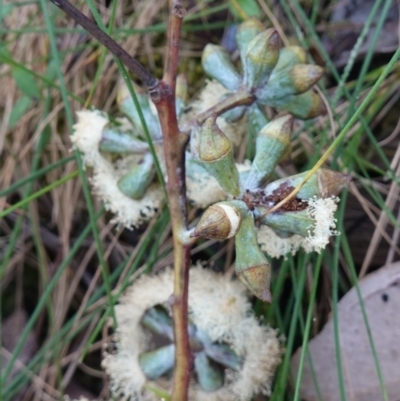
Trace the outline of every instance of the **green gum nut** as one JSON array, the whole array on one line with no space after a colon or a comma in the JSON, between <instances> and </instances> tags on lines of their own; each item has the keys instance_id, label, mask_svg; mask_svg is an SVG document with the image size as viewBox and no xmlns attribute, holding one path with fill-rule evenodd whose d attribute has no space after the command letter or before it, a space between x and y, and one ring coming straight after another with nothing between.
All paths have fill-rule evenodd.
<instances>
[{"instance_id":1,"label":"green gum nut","mask_svg":"<svg viewBox=\"0 0 400 401\"><path fill-rule=\"evenodd\" d=\"M293 126L293 117L290 115L285 115L274 120L269 123L260 131L256 140L256 154L251 167L250 173L245 184L245 188L252 191L260 187L268 178L274 170L278 162L287 154L290 147L290 142Z\"/></svg>"},{"instance_id":2,"label":"green gum nut","mask_svg":"<svg viewBox=\"0 0 400 401\"><path fill-rule=\"evenodd\" d=\"M242 78L233 65L229 53L222 47L217 45L209 44L203 49L202 60L202 66L207 75L219 81L224 86L231 91L235 91L239 86L241 84Z\"/></svg>"},{"instance_id":3,"label":"green gum nut","mask_svg":"<svg viewBox=\"0 0 400 401\"><path fill-rule=\"evenodd\" d=\"M259 34L265 30L264 25L258 19L254 18L249 18L240 25L237 30L236 35L236 40L240 54L242 65L244 65L244 61L246 57L246 50L247 46L252 39Z\"/></svg>"},{"instance_id":4,"label":"green gum nut","mask_svg":"<svg viewBox=\"0 0 400 401\"><path fill-rule=\"evenodd\" d=\"M155 334L162 335L169 338L171 340L173 340L173 336L172 319L164 309L155 307L146 311L141 320L141 324L145 327L150 330Z\"/></svg>"},{"instance_id":5,"label":"green gum nut","mask_svg":"<svg viewBox=\"0 0 400 401\"><path fill-rule=\"evenodd\" d=\"M223 190L234 197L240 195L240 185L239 174L234 160L232 143L219 128L216 123L216 116L214 115L206 120L196 135L197 149L198 158L202 163L203 167L216 179Z\"/></svg>"},{"instance_id":6,"label":"green gum nut","mask_svg":"<svg viewBox=\"0 0 400 401\"><path fill-rule=\"evenodd\" d=\"M315 196L320 198L324 198L338 195L343 189L347 187L351 180L351 176L327 169L321 168L316 171L308 180L299 191L296 196L299 199L307 200ZM280 179L270 183L265 187L264 192L265 196L268 196L276 194L281 190L285 190L289 187L293 187L293 189L301 183L308 173L308 171L285 178Z\"/></svg>"},{"instance_id":7,"label":"green gum nut","mask_svg":"<svg viewBox=\"0 0 400 401\"><path fill-rule=\"evenodd\" d=\"M272 71L276 65L279 58L280 44L279 35L275 29L267 29L256 36L247 45L243 67L244 71L244 82L247 88L252 89L264 86L268 81Z\"/></svg>"},{"instance_id":8,"label":"green gum nut","mask_svg":"<svg viewBox=\"0 0 400 401\"><path fill-rule=\"evenodd\" d=\"M269 83L264 87L257 90L255 94L257 98L274 105L274 99L280 99L287 96L303 93L309 90L324 74L324 69L316 65L297 64L288 69L282 69L272 73Z\"/></svg>"},{"instance_id":9,"label":"green gum nut","mask_svg":"<svg viewBox=\"0 0 400 401\"><path fill-rule=\"evenodd\" d=\"M114 127L107 127L103 130L101 140L99 146L100 151L106 152L123 154L128 153L137 153L139 154L147 152L149 149L147 143L134 138L132 134L127 132L122 131Z\"/></svg>"},{"instance_id":10,"label":"green gum nut","mask_svg":"<svg viewBox=\"0 0 400 401\"><path fill-rule=\"evenodd\" d=\"M202 238L224 240L233 237L238 232L243 216L247 214L248 212L246 204L242 201L234 200L233 201L219 202L207 208L193 232L191 233L191 237L198 237Z\"/></svg>"},{"instance_id":11,"label":"green gum nut","mask_svg":"<svg viewBox=\"0 0 400 401\"><path fill-rule=\"evenodd\" d=\"M194 360L194 367L196 372L199 385L203 391L208 392L213 392L217 390L223 386L224 382L224 376L223 371L209 360L205 352L196 353Z\"/></svg>"},{"instance_id":12,"label":"green gum nut","mask_svg":"<svg viewBox=\"0 0 400 401\"><path fill-rule=\"evenodd\" d=\"M272 297L270 291L271 268L264 254L260 249L257 242L257 235L255 231L253 215L249 214L243 220L240 228L235 238L236 259L235 264L236 273L240 279L249 289L252 293L260 299L266 302L272 302Z\"/></svg>"},{"instance_id":13,"label":"green gum nut","mask_svg":"<svg viewBox=\"0 0 400 401\"><path fill-rule=\"evenodd\" d=\"M152 138L159 141L162 137L161 128L158 117L152 111L148 95L140 92L142 90L136 85L134 85L136 95L138 102L149 132ZM117 101L120 111L129 118L137 129L144 133L144 131L139 113L125 84L120 87L117 96Z\"/></svg>"},{"instance_id":14,"label":"green gum nut","mask_svg":"<svg viewBox=\"0 0 400 401\"><path fill-rule=\"evenodd\" d=\"M309 215L307 209L299 211L287 211L271 213L265 216L260 220L261 224L266 225L274 230L280 237L284 233L283 237L291 236L295 234L307 237L310 231L313 231L314 221ZM260 216L265 213L265 209L261 208L255 208L255 216Z\"/></svg>"},{"instance_id":15,"label":"green gum nut","mask_svg":"<svg viewBox=\"0 0 400 401\"><path fill-rule=\"evenodd\" d=\"M129 172L120 179L117 184L120 190L127 196L133 199L139 199L143 197L146 190L148 186L154 177L153 159L150 154L146 154L143 159L140 163L132 167Z\"/></svg>"},{"instance_id":16,"label":"green gum nut","mask_svg":"<svg viewBox=\"0 0 400 401\"><path fill-rule=\"evenodd\" d=\"M174 343L166 346L159 348L153 351L144 353L139 356L139 363L142 370L145 375L148 379L153 380L158 378L167 372L174 367L175 353L175 348Z\"/></svg>"},{"instance_id":17,"label":"green gum nut","mask_svg":"<svg viewBox=\"0 0 400 401\"><path fill-rule=\"evenodd\" d=\"M178 117L181 115L187 101L188 89L188 85L187 78L185 74L180 74L177 76L176 85L176 112Z\"/></svg>"}]
</instances>

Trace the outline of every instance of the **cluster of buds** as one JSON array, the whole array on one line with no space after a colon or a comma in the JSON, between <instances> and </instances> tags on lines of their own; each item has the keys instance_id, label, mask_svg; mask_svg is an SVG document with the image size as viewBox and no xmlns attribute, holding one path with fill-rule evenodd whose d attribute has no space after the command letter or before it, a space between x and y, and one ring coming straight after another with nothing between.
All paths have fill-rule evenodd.
<instances>
[{"instance_id":1,"label":"cluster of buds","mask_svg":"<svg viewBox=\"0 0 400 401\"><path fill-rule=\"evenodd\" d=\"M264 105L287 111L296 117L303 119L310 119L326 112L322 99L311 88L322 76L324 72L322 68L316 65L306 64L306 54L303 48L296 46L281 47L278 33L273 29L266 29L261 22L255 19L249 19L240 25L235 38L239 49L243 72L242 76L235 68L227 51L221 46L210 44L205 47L202 58L202 64L206 73L232 92L242 89L247 91L255 97L255 102L248 109L250 120L260 119L258 105ZM239 106L234 114L232 110L227 113L240 116L239 109L243 113L247 107Z\"/></svg>"},{"instance_id":2,"label":"cluster of buds","mask_svg":"<svg viewBox=\"0 0 400 401\"><path fill-rule=\"evenodd\" d=\"M189 390L189 401L211 401L232 400L243 401L251 399L258 393L270 395L273 376L276 368L280 362L283 351L276 331L260 323L253 313L244 288L239 282L231 280L229 276L215 273L198 265L191 268L191 279L189 283L189 332L190 350L193 361L193 370ZM116 308L116 316L118 324L116 339L116 351L105 356L103 364L111 379L113 395L117 398L153 401L161 399L171 391L173 371L175 366L174 337L169 301L173 286L173 273L168 269L156 276L142 276L125 294Z\"/></svg>"},{"instance_id":3,"label":"cluster of buds","mask_svg":"<svg viewBox=\"0 0 400 401\"><path fill-rule=\"evenodd\" d=\"M324 169L317 170L294 197L274 212L268 213L270 209L283 200L302 182L307 172L279 180L268 182L278 162L288 157L290 150L290 139L293 127L293 116L284 115L268 123L260 129L256 142L256 154L249 170L242 173L239 172L231 154L232 150L228 139L218 127L214 117L209 118L201 127L194 130L192 141L192 154L205 169L215 178L226 193L228 200L215 203L206 210L190 236L222 240L235 237L236 260L235 264L237 276L257 297L267 302L271 301L270 285L271 267L263 251L277 257L284 255L288 252L294 253L301 247L308 251L319 251L327 245L330 235L336 235L334 213L336 209L337 196L342 189L346 187L350 180L348 175Z\"/></svg>"},{"instance_id":4,"label":"cluster of buds","mask_svg":"<svg viewBox=\"0 0 400 401\"><path fill-rule=\"evenodd\" d=\"M294 46L282 48L276 30L265 29L259 21L250 19L239 26L236 37L241 59L243 75L236 70L228 53L221 46L207 45L203 53L202 62L205 71L224 86L222 95L218 93L219 100L223 102L230 92L240 92L253 102L234 107L220 115L214 114L199 125L195 117L190 120L190 147L187 151L185 168L189 201L198 206L208 208L191 234L195 238L225 239L235 237L236 251L236 270L239 278L256 296L265 301L271 302L270 283L271 269L265 253L275 258L300 249L319 252L329 242L329 236L336 234L334 214L339 193L349 182L349 176L324 169L316 171L294 198L272 213L268 211L284 199L304 180L305 173L271 182L271 178L277 164L290 157L294 117L305 119L314 117L326 111L321 99L311 88L322 77L323 69L314 65L305 64L306 54L302 48ZM155 178L155 162L147 144L140 116L126 88L122 87L118 96L119 109L128 119L129 124L115 125L99 112L81 112L72 140L84 154L85 163L94 169L92 183L108 208L117 214L116 221L128 227L136 226L153 215L163 201L162 188ZM247 114L248 130L256 133L255 156L246 166L235 163L233 142L227 131L226 121L237 121ZM156 111L148 96L136 88L137 98L162 170L165 171L162 149L162 133ZM177 78L176 109L181 124L188 124L185 112L187 84L183 76ZM288 112L270 121L265 114L265 105Z\"/></svg>"}]
</instances>

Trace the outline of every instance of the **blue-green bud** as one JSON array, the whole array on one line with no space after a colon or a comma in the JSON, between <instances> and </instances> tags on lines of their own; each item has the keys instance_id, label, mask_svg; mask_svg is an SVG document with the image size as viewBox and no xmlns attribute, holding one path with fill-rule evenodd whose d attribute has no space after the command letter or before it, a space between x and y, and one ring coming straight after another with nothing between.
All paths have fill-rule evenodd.
<instances>
[{"instance_id":1,"label":"blue-green bud","mask_svg":"<svg viewBox=\"0 0 400 401\"><path fill-rule=\"evenodd\" d=\"M208 392L213 392L217 390L224 385L224 378L223 371L217 366L212 363L208 358L204 351L201 352L196 353L194 361L195 370L197 374L197 378L199 385L203 391Z\"/></svg>"},{"instance_id":2,"label":"blue-green bud","mask_svg":"<svg viewBox=\"0 0 400 401\"><path fill-rule=\"evenodd\" d=\"M285 115L274 120L267 124L259 133L256 142L256 154L252 164L250 173L245 184L245 188L252 191L260 187L268 178L274 170L276 165L287 153L290 148L290 138L292 133L293 123L293 117L290 115Z\"/></svg>"},{"instance_id":3,"label":"blue-green bud","mask_svg":"<svg viewBox=\"0 0 400 401\"><path fill-rule=\"evenodd\" d=\"M153 166L153 159L151 154L146 154L143 159L140 163L132 167L128 173L121 178L118 182L118 187L125 195L134 199L138 199L142 198L148 186L153 179L155 172Z\"/></svg>"},{"instance_id":4,"label":"blue-green bud","mask_svg":"<svg viewBox=\"0 0 400 401\"><path fill-rule=\"evenodd\" d=\"M246 49L246 55L243 66L244 72L244 82L247 88L252 89L262 87L268 82L270 75L276 64L279 58L280 44L279 36L276 30L272 29L268 29L259 34L250 41Z\"/></svg>"},{"instance_id":5,"label":"blue-green bud","mask_svg":"<svg viewBox=\"0 0 400 401\"><path fill-rule=\"evenodd\" d=\"M239 174L233 156L233 148L231 142L219 128L216 123L216 116L212 116L205 121L200 130L196 130L192 136L196 150L194 151L202 165L218 182L225 192L233 196L238 196L240 193L240 185Z\"/></svg>"},{"instance_id":6,"label":"blue-green bud","mask_svg":"<svg viewBox=\"0 0 400 401\"><path fill-rule=\"evenodd\" d=\"M114 153L122 154L129 153L146 153L149 149L147 143L139 140L133 137L131 133L122 131L115 127L107 127L103 130L101 140L99 146L100 151Z\"/></svg>"},{"instance_id":7,"label":"blue-green bud","mask_svg":"<svg viewBox=\"0 0 400 401\"><path fill-rule=\"evenodd\" d=\"M257 297L266 302L272 302L272 297L270 291L271 268L264 254L260 249L257 242L257 235L255 231L253 215L249 214L242 220L241 226L235 237L235 244L236 254L235 269L237 274L240 279L250 290Z\"/></svg>"},{"instance_id":8,"label":"blue-green bud","mask_svg":"<svg viewBox=\"0 0 400 401\"><path fill-rule=\"evenodd\" d=\"M238 88L242 80L242 78L235 68L228 53L223 47L217 45L209 44L203 49L202 60L202 66L207 75L217 80L229 90L234 91Z\"/></svg>"}]
</instances>

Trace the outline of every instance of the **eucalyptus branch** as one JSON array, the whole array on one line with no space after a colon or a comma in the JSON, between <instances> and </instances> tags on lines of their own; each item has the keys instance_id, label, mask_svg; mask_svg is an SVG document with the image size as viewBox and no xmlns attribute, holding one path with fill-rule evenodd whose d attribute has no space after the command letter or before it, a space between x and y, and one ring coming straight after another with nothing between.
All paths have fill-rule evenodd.
<instances>
[{"instance_id":1,"label":"eucalyptus branch","mask_svg":"<svg viewBox=\"0 0 400 401\"><path fill-rule=\"evenodd\" d=\"M188 290L191 242L187 240L187 206L185 180L185 156L186 136L182 135L179 130L175 104L175 92L178 61L180 32L184 10L180 1L172 1L167 33L167 50L164 68L163 80L150 93L158 111L163 137L163 141L166 169L168 178L166 187L167 191L172 226L174 249L174 291L172 303L172 309L174 325L175 350L175 367L172 400L177 401L186 401L187 399L192 362L188 333Z\"/></svg>"},{"instance_id":2,"label":"eucalyptus branch","mask_svg":"<svg viewBox=\"0 0 400 401\"><path fill-rule=\"evenodd\" d=\"M86 16L66 0L49 0L64 12L78 24L84 28L103 45L115 56L120 59L122 63L140 79L148 88L152 88L157 85L158 81L146 68L133 58L107 34L103 31Z\"/></svg>"}]
</instances>

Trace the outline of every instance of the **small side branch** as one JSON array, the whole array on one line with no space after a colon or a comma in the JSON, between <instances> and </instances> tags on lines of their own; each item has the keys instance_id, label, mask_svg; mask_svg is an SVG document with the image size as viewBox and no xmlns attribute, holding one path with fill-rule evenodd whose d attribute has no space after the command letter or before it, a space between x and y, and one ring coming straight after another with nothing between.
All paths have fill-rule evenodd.
<instances>
[{"instance_id":1,"label":"small side branch","mask_svg":"<svg viewBox=\"0 0 400 401\"><path fill-rule=\"evenodd\" d=\"M122 63L140 79L148 88L152 88L157 85L158 81L146 68L133 58L108 35L87 17L66 0L49 0L51 2L62 10L78 24L84 28L103 45L115 56L120 59Z\"/></svg>"}]
</instances>

